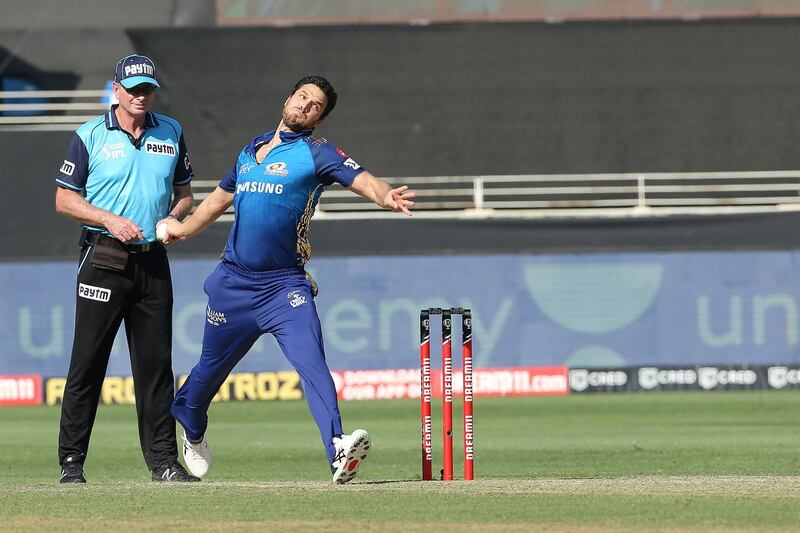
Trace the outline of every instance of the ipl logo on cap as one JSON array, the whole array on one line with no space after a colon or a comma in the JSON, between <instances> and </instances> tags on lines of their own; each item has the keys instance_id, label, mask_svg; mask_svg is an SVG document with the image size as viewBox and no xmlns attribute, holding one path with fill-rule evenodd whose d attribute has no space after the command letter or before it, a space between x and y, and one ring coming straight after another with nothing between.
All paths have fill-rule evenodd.
<instances>
[{"instance_id":1,"label":"ipl logo on cap","mask_svg":"<svg viewBox=\"0 0 800 533\"><path fill-rule=\"evenodd\" d=\"M125 57L118 62L115 71L115 80L125 88L129 89L144 83L153 85L157 87L160 86L156 78L156 72L154 64L152 60L145 56L134 54Z\"/></svg>"}]
</instances>

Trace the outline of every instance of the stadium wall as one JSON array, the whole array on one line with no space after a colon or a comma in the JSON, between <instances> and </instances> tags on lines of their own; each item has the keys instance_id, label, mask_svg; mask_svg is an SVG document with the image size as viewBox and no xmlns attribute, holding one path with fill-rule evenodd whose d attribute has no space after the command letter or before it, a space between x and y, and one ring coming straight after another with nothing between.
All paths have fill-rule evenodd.
<instances>
[{"instance_id":1,"label":"stadium wall","mask_svg":"<svg viewBox=\"0 0 800 533\"><path fill-rule=\"evenodd\" d=\"M536 24L452 24L448 25L266 28L169 28L122 31L33 31L28 35L0 32L0 43L15 51L17 58L45 72L58 72L78 79L78 88L100 88L116 57L135 49L155 57L163 85L156 108L182 121L198 179L218 179L229 169L237 151L257 133L274 126L291 83L310 71L330 76L342 96L335 112L318 132L349 151L364 166L381 176L634 172L777 170L800 168L796 147L798 123L800 77L793 51L800 47L799 19L749 19L736 21ZM397 253L429 253L436 245L450 251L494 252L566 249L735 248L796 246L792 215L710 219L692 217L655 220L471 223L462 232L449 223L376 222L402 244ZM75 256L76 227L54 214L52 206L53 177L69 141L70 133L1 132L0 150L7 187L0 204L10 216L4 224L1 259L27 258L66 259ZM362 225L317 221L312 232L317 255L385 253L378 239ZM174 252L197 257L219 252L227 228L217 225L211 233ZM342 249L342 231L360 237ZM15 46L24 37L26 46Z\"/></svg>"},{"instance_id":2,"label":"stadium wall","mask_svg":"<svg viewBox=\"0 0 800 533\"><path fill-rule=\"evenodd\" d=\"M157 58L165 79L162 107L185 124L194 162L205 178L218 178L228 170L239 147L278 122L280 107L294 82L308 72L328 75L341 95L335 112L319 131L380 176L394 176L685 171L777 170L798 168L798 122L786 118L798 115L800 79L795 52L800 46L799 19L739 21L534 24L454 24L448 25L141 30L129 32L136 48Z\"/></svg>"}]
</instances>

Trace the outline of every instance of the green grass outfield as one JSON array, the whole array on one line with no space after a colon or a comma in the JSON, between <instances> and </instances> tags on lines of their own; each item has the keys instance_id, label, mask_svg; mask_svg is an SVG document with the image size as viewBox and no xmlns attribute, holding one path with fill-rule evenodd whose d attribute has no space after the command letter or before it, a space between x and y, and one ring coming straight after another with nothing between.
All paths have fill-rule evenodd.
<instances>
[{"instance_id":1,"label":"green grass outfield","mask_svg":"<svg viewBox=\"0 0 800 533\"><path fill-rule=\"evenodd\" d=\"M420 429L418 401L342 402L346 430L364 426L374 439L371 453L352 485L333 486L316 429L303 401L221 403L212 405L208 438L214 449L214 466L203 483L187 485L151 483L139 449L133 406L100 406L86 468L87 486L62 486L57 483L59 471L56 458L59 407L0 408L0 531L154 530L197 531L244 530L420 531L450 525L459 530L736 530L800 530L800 391L599 394L549 398L475 399L476 482L420 482ZM439 453L441 438L438 405L434 403L434 445ZM460 477L461 447L455 446L456 477ZM460 444L460 428L454 441Z\"/></svg>"}]
</instances>

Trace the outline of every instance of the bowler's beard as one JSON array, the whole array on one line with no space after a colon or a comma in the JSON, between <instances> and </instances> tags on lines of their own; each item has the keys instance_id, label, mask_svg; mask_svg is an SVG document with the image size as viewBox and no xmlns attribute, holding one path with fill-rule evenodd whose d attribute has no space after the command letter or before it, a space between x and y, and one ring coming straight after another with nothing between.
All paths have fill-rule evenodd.
<instances>
[{"instance_id":1,"label":"bowler's beard","mask_svg":"<svg viewBox=\"0 0 800 533\"><path fill-rule=\"evenodd\" d=\"M291 131L296 132L300 132L305 131L311 129L307 124L302 122L298 114L294 113L290 114L288 111L284 111L282 118L283 122Z\"/></svg>"}]
</instances>

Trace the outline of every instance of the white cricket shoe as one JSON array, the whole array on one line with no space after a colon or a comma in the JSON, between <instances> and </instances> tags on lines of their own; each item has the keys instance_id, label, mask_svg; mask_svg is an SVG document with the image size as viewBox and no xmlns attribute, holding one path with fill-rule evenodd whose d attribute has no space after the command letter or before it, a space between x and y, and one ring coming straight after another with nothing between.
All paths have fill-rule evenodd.
<instances>
[{"instance_id":1,"label":"white cricket shoe","mask_svg":"<svg viewBox=\"0 0 800 533\"><path fill-rule=\"evenodd\" d=\"M370 438L368 432L362 429L358 429L349 435L345 434L340 437L334 437L333 442L336 449L336 455L331 466L331 470L333 474L333 482L337 484L346 484L354 478L361 463L367 456L370 445Z\"/></svg>"},{"instance_id":2,"label":"white cricket shoe","mask_svg":"<svg viewBox=\"0 0 800 533\"><path fill-rule=\"evenodd\" d=\"M204 437L200 443L194 444L190 442L184 432L183 439L183 456L186 467L193 475L201 478L207 473L211 465L212 459L211 449Z\"/></svg>"}]
</instances>

